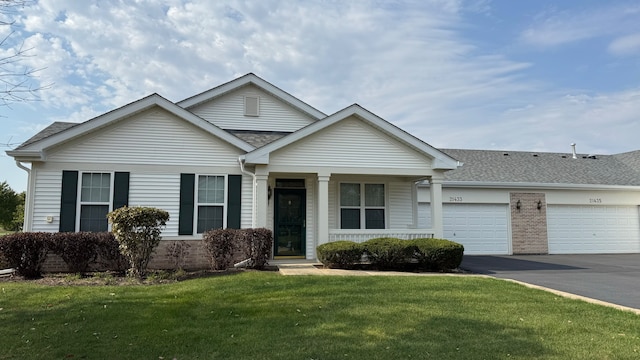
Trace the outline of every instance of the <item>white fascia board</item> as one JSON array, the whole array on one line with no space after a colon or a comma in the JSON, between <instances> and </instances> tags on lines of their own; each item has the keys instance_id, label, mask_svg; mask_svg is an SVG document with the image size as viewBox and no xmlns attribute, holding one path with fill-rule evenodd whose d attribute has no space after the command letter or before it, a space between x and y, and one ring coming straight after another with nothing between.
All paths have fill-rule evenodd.
<instances>
[{"instance_id":1,"label":"white fascia board","mask_svg":"<svg viewBox=\"0 0 640 360\"><path fill-rule=\"evenodd\" d=\"M157 94L153 94L117 109L77 125L41 140L33 143L20 150L14 151L12 156L23 154L28 154L36 151L41 153L41 158L44 159L44 152L49 148L95 131L119 121L151 108L157 106L213 135L218 137L244 151L252 151L254 147L238 138L175 104Z\"/></svg>"},{"instance_id":2,"label":"white fascia board","mask_svg":"<svg viewBox=\"0 0 640 360\"><path fill-rule=\"evenodd\" d=\"M9 150L4 152L9 156L13 157L17 161L30 162L37 161L42 161L44 157L43 156L43 152L39 150Z\"/></svg>"},{"instance_id":3,"label":"white fascia board","mask_svg":"<svg viewBox=\"0 0 640 360\"><path fill-rule=\"evenodd\" d=\"M260 88L266 92L286 103L318 120L326 117L327 115L309 105L297 98L268 82L252 73L250 73L241 77L199 94L181 101L176 104L186 109L193 107L235 90L245 85L252 84Z\"/></svg>"},{"instance_id":4,"label":"white fascia board","mask_svg":"<svg viewBox=\"0 0 640 360\"><path fill-rule=\"evenodd\" d=\"M491 182L469 181L443 181L443 187L472 188L512 189L536 189L559 190L569 189L570 190L615 190L640 191L640 186L620 185L577 184L546 183L514 182ZM426 182L422 182L418 185L421 187L429 187L430 185Z\"/></svg>"}]
</instances>

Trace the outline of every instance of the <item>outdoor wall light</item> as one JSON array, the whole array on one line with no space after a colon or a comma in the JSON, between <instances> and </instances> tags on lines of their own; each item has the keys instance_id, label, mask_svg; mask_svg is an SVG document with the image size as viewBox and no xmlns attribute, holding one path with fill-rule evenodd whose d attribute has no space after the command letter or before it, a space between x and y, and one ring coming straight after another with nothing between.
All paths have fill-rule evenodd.
<instances>
[{"instance_id":1,"label":"outdoor wall light","mask_svg":"<svg viewBox=\"0 0 640 360\"><path fill-rule=\"evenodd\" d=\"M267 194L268 198L268 200L270 200L272 196L272 190L271 186L268 186Z\"/></svg>"},{"instance_id":2,"label":"outdoor wall light","mask_svg":"<svg viewBox=\"0 0 640 360\"><path fill-rule=\"evenodd\" d=\"M541 210L542 206L541 200L540 199L537 203L537 209L540 210Z\"/></svg>"},{"instance_id":3,"label":"outdoor wall light","mask_svg":"<svg viewBox=\"0 0 640 360\"><path fill-rule=\"evenodd\" d=\"M521 202L519 199L516 204L516 209L519 210L521 209Z\"/></svg>"}]
</instances>

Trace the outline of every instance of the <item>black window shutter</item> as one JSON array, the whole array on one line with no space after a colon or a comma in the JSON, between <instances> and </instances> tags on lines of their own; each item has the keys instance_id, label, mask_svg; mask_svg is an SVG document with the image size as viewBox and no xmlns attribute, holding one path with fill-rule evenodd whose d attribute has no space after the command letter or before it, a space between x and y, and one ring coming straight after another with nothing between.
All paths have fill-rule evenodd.
<instances>
[{"instance_id":1,"label":"black window shutter","mask_svg":"<svg viewBox=\"0 0 640 360\"><path fill-rule=\"evenodd\" d=\"M227 211L227 228L239 229L241 225L241 193L242 175L228 175L228 188Z\"/></svg>"},{"instance_id":2,"label":"black window shutter","mask_svg":"<svg viewBox=\"0 0 640 360\"><path fill-rule=\"evenodd\" d=\"M78 178L78 171L68 171L64 170L62 174L61 204L60 209L60 221L59 232L75 232L76 228L76 206L77 200Z\"/></svg>"},{"instance_id":3,"label":"black window shutter","mask_svg":"<svg viewBox=\"0 0 640 360\"><path fill-rule=\"evenodd\" d=\"M193 235L194 209L195 174L181 174L180 183L180 196L179 219L179 228L178 235Z\"/></svg>"},{"instance_id":4,"label":"black window shutter","mask_svg":"<svg viewBox=\"0 0 640 360\"><path fill-rule=\"evenodd\" d=\"M130 172L115 172L114 177L114 185L113 206L112 210L118 209L124 206L128 206L129 188L129 182Z\"/></svg>"}]
</instances>

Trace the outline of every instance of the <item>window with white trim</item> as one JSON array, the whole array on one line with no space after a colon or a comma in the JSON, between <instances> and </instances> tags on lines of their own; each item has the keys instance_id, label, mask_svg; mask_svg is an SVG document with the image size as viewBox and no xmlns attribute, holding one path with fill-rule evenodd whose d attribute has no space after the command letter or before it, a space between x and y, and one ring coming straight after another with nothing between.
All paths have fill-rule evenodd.
<instances>
[{"instance_id":1,"label":"window with white trim","mask_svg":"<svg viewBox=\"0 0 640 360\"><path fill-rule=\"evenodd\" d=\"M384 184L340 183L340 223L341 229L385 229L385 199Z\"/></svg>"},{"instance_id":2,"label":"window with white trim","mask_svg":"<svg viewBox=\"0 0 640 360\"><path fill-rule=\"evenodd\" d=\"M195 220L196 224L197 233L203 233L212 229L224 228L226 226L225 221L226 190L225 187L226 180L225 176L199 175L197 183L196 202L197 215Z\"/></svg>"},{"instance_id":3,"label":"window with white trim","mask_svg":"<svg viewBox=\"0 0 640 360\"><path fill-rule=\"evenodd\" d=\"M106 217L110 210L111 198L111 173L82 173L81 177L79 210L79 231L88 231L95 232L108 231L108 222Z\"/></svg>"}]
</instances>

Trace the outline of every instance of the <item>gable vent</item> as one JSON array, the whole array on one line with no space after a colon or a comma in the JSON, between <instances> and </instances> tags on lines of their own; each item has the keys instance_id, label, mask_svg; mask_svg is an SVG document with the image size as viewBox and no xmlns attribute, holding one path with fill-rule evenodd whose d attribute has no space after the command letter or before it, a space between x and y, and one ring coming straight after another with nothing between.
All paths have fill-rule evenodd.
<instances>
[{"instance_id":1,"label":"gable vent","mask_svg":"<svg viewBox=\"0 0 640 360\"><path fill-rule=\"evenodd\" d=\"M259 116L259 97L255 96L245 96L244 99L244 115L247 116Z\"/></svg>"}]
</instances>

